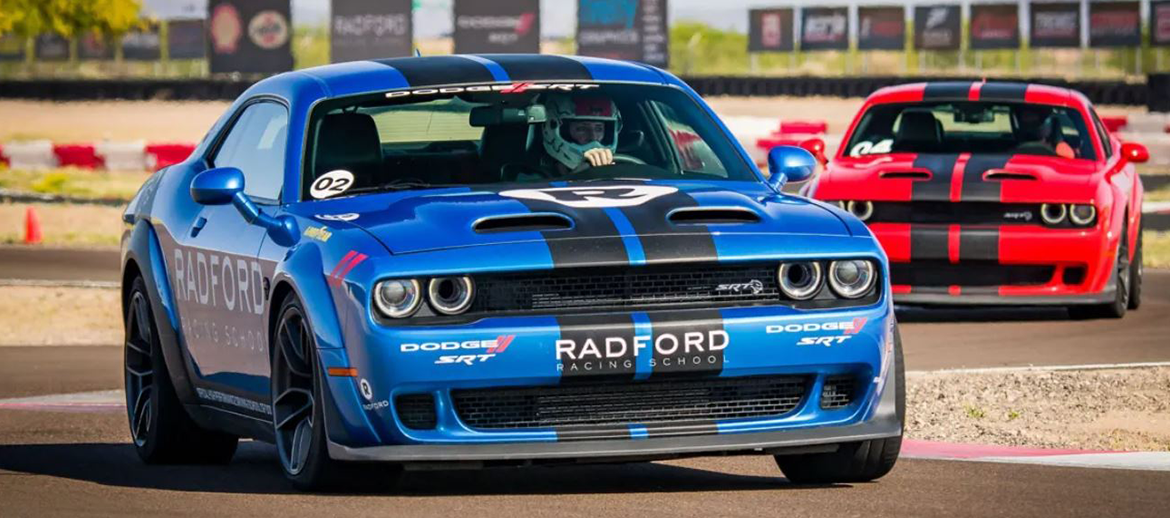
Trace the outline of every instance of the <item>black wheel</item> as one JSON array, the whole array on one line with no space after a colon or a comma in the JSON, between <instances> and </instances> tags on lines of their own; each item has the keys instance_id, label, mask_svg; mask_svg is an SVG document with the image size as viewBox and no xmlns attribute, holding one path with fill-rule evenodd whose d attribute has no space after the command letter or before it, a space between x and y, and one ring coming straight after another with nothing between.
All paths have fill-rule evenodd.
<instances>
[{"instance_id":1,"label":"black wheel","mask_svg":"<svg viewBox=\"0 0 1170 518\"><path fill-rule=\"evenodd\" d=\"M1131 304L1132 287L1134 283L1134 269L1131 265L1129 254L1127 225L1123 225L1115 266L1116 290L1115 297L1112 303L1081 306L1069 306L1069 315L1076 319L1119 318L1124 317ZM1137 278L1140 284L1140 271ZM1135 254L1135 259L1141 260Z\"/></svg>"},{"instance_id":2,"label":"black wheel","mask_svg":"<svg viewBox=\"0 0 1170 518\"><path fill-rule=\"evenodd\" d=\"M177 398L164 360L144 280L139 277L134 279L125 309L125 339L124 357L126 405L132 439L139 457L147 463L203 463L222 464L230 461L237 447L238 438L224 433L204 430L191 420Z\"/></svg>"},{"instance_id":3,"label":"black wheel","mask_svg":"<svg viewBox=\"0 0 1170 518\"><path fill-rule=\"evenodd\" d=\"M323 410L322 378L316 357L312 331L300 301L295 295L289 295L282 304L272 340L272 393L273 423L278 451L283 472L296 488L309 491L357 490L366 491L391 487L394 480L384 476L387 472L377 466L339 462L329 457Z\"/></svg>"},{"instance_id":4,"label":"black wheel","mask_svg":"<svg viewBox=\"0 0 1170 518\"><path fill-rule=\"evenodd\" d=\"M794 455L775 455L776 462L788 480L797 484L816 484L866 482L881 478L892 470L899 456L902 439L901 435L896 437L841 444L836 452ZM896 412L900 422L905 424L905 391L903 358L900 335L895 329L894 373L896 382Z\"/></svg>"},{"instance_id":5,"label":"black wheel","mask_svg":"<svg viewBox=\"0 0 1170 518\"><path fill-rule=\"evenodd\" d=\"M1136 245L1130 270L1131 274L1130 287L1130 291L1128 305L1128 310L1135 310L1139 309L1141 302L1142 285L1144 272L1143 259L1143 235L1141 226L1139 226Z\"/></svg>"}]
</instances>

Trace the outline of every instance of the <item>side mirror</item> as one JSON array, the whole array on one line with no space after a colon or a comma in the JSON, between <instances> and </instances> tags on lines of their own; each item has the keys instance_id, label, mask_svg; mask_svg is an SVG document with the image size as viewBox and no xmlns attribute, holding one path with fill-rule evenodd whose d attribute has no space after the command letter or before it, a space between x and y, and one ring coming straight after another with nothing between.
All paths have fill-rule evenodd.
<instances>
[{"instance_id":1,"label":"side mirror","mask_svg":"<svg viewBox=\"0 0 1170 518\"><path fill-rule=\"evenodd\" d=\"M828 158L825 153L825 144L823 140L819 138L810 138L799 143L799 147L806 150L812 154L823 167L828 163Z\"/></svg>"},{"instance_id":2,"label":"side mirror","mask_svg":"<svg viewBox=\"0 0 1170 518\"><path fill-rule=\"evenodd\" d=\"M778 146L769 150L768 159L768 164L770 175L768 183L776 192L780 192L784 184L789 181L798 182L809 179L815 171L817 161L810 152L803 148L791 146Z\"/></svg>"},{"instance_id":3,"label":"side mirror","mask_svg":"<svg viewBox=\"0 0 1170 518\"><path fill-rule=\"evenodd\" d=\"M1134 142L1124 142L1121 147L1121 154L1123 158L1132 163L1146 163L1149 159L1149 154L1148 150L1144 145Z\"/></svg>"},{"instance_id":4,"label":"side mirror","mask_svg":"<svg viewBox=\"0 0 1170 518\"><path fill-rule=\"evenodd\" d=\"M231 167L223 167L206 170L196 175L191 183L190 192L194 201L203 205L222 205L231 203L238 193L242 193L244 186L244 176L239 169Z\"/></svg>"}]
</instances>

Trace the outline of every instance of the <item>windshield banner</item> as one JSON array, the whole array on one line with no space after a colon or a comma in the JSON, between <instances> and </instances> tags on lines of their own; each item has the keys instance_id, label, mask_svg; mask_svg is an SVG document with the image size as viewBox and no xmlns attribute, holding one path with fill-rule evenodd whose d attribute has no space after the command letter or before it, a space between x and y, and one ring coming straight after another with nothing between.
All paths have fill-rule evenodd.
<instances>
[{"instance_id":1,"label":"windshield banner","mask_svg":"<svg viewBox=\"0 0 1170 518\"><path fill-rule=\"evenodd\" d=\"M802 10L801 50L848 50L849 44L848 8L844 7L837 8L807 8Z\"/></svg>"},{"instance_id":2,"label":"windshield banner","mask_svg":"<svg viewBox=\"0 0 1170 518\"><path fill-rule=\"evenodd\" d=\"M412 0L332 0L330 40L330 55L332 63L382 58L410 56L413 51Z\"/></svg>"},{"instance_id":3,"label":"windshield banner","mask_svg":"<svg viewBox=\"0 0 1170 518\"><path fill-rule=\"evenodd\" d=\"M210 73L277 73L292 70L290 0L208 0L208 31L210 42Z\"/></svg>"},{"instance_id":4,"label":"windshield banner","mask_svg":"<svg viewBox=\"0 0 1170 518\"><path fill-rule=\"evenodd\" d=\"M903 50L905 46L905 8L900 7L858 7L858 50Z\"/></svg>"},{"instance_id":5,"label":"windshield banner","mask_svg":"<svg viewBox=\"0 0 1170 518\"><path fill-rule=\"evenodd\" d=\"M667 0L578 0L577 53L582 55L639 61L659 67L667 67L669 62L667 19Z\"/></svg>"},{"instance_id":6,"label":"windshield banner","mask_svg":"<svg viewBox=\"0 0 1170 518\"><path fill-rule=\"evenodd\" d=\"M1089 8L1089 46L1094 47L1137 47L1141 45L1141 34L1140 3L1135 1L1128 2L1090 3Z\"/></svg>"},{"instance_id":7,"label":"windshield banner","mask_svg":"<svg viewBox=\"0 0 1170 518\"><path fill-rule=\"evenodd\" d=\"M1031 11L1031 33L1030 47L1069 48L1075 48L1080 46L1081 39L1080 28L1080 3L1039 4L1034 3L1030 5Z\"/></svg>"},{"instance_id":8,"label":"windshield banner","mask_svg":"<svg viewBox=\"0 0 1170 518\"><path fill-rule=\"evenodd\" d=\"M970 48L978 50L1001 49L1018 49L1020 45L1019 16L1018 15L1019 7L1016 3L1009 5L971 5L970 38Z\"/></svg>"}]
</instances>

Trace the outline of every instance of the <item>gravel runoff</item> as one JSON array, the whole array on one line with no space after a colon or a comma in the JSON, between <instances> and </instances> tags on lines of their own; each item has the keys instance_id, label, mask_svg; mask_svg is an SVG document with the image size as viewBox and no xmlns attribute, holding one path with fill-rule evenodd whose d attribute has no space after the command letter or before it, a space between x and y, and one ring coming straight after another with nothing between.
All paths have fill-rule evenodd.
<instances>
[{"instance_id":1,"label":"gravel runoff","mask_svg":"<svg viewBox=\"0 0 1170 518\"><path fill-rule=\"evenodd\" d=\"M907 436L916 439L962 443L1099 450L1148 451L1170 451L1170 366L1105 370L1025 371L982 373L928 372L907 374Z\"/></svg>"}]
</instances>

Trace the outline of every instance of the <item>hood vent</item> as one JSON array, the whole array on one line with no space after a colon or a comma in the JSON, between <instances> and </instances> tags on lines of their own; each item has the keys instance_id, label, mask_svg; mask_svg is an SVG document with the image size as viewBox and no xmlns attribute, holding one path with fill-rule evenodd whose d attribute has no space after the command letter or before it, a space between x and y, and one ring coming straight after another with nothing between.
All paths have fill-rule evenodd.
<instances>
[{"instance_id":1,"label":"hood vent","mask_svg":"<svg viewBox=\"0 0 1170 518\"><path fill-rule=\"evenodd\" d=\"M924 171L886 171L880 173L878 177L885 179L900 179L923 180L928 180L932 177L931 173Z\"/></svg>"},{"instance_id":2,"label":"hood vent","mask_svg":"<svg viewBox=\"0 0 1170 518\"><path fill-rule=\"evenodd\" d=\"M761 222L758 214L748 209L735 207L695 207L676 209L670 212L667 218L671 223L678 225L734 224L747 224Z\"/></svg>"},{"instance_id":3,"label":"hood vent","mask_svg":"<svg viewBox=\"0 0 1170 518\"><path fill-rule=\"evenodd\" d=\"M1039 179L1035 174L1024 172L1012 171L1000 169L987 171L984 175L984 180L1020 180L1035 181Z\"/></svg>"},{"instance_id":4,"label":"hood vent","mask_svg":"<svg viewBox=\"0 0 1170 518\"><path fill-rule=\"evenodd\" d=\"M489 217L478 220L473 225L473 230L481 234L510 232L545 231L568 230L573 228L573 221L567 216L556 213L533 213L529 214L521 214Z\"/></svg>"}]
</instances>

